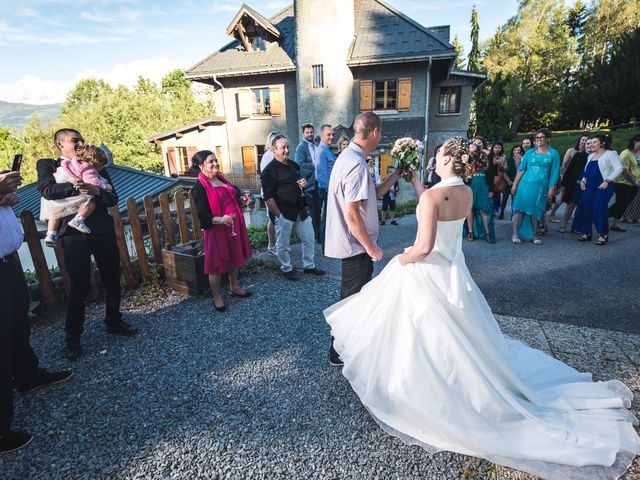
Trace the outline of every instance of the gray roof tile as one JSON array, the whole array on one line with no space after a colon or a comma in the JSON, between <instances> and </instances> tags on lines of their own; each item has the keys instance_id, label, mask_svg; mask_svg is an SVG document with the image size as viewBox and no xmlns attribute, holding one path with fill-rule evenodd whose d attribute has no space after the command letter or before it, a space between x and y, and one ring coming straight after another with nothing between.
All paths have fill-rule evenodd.
<instances>
[{"instance_id":1,"label":"gray roof tile","mask_svg":"<svg viewBox=\"0 0 640 480\"><path fill-rule=\"evenodd\" d=\"M454 55L453 46L442 38L446 31L445 27L438 27L433 30L426 28L381 0L354 0L355 36L350 55L349 65L373 64L395 61L423 59L430 55ZM294 10L293 4L269 19L282 34L280 41L269 45L266 51L246 52L239 41L235 40L228 44L187 71L187 78L198 79L217 75L221 77L281 71L295 71L295 51Z\"/></svg>"},{"instance_id":2,"label":"gray roof tile","mask_svg":"<svg viewBox=\"0 0 640 480\"><path fill-rule=\"evenodd\" d=\"M372 63L388 60L397 60L422 58L434 54L454 54L453 45L439 38L437 34L421 25L381 0L355 0L355 37L350 56L349 65Z\"/></svg>"}]
</instances>

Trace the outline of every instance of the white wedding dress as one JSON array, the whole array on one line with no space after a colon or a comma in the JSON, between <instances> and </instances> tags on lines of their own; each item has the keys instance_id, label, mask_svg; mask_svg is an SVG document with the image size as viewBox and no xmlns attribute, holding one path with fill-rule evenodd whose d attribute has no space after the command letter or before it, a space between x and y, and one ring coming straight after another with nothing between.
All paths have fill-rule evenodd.
<instances>
[{"instance_id":1,"label":"white wedding dress","mask_svg":"<svg viewBox=\"0 0 640 480\"><path fill-rule=\"evenodd\" d=\"M479 457L549 479L614 479L623 474L640 451L640 439L633 427L638 421L625 409L631 407L632 393L620 381L594 382L590 373L581 373L548 355L502 333L486 301L467 269L462 251L462 219L451 221L439 221L434 250L421 261L403 267L397 256L358 293L326 309L323 313L331 327L335 348L344 362L343 373L366 408L384 430L409 444L419 445L432 453L443 450ZM455 177L440 183L437 188L463 183Z\"/></svg>"}]
</instances>

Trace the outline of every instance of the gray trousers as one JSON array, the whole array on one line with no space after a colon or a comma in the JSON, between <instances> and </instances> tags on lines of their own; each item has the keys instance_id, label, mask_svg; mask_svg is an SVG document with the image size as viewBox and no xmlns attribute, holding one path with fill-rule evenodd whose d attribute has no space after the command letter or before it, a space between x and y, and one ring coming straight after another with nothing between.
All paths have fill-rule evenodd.
<instances>
[{"instance_id":1,"label":"gray trousers","mask_svg":"<svg viewBox=\"0 0 640 480\"><path fill-rule=\"evenodd\" d=\"M315 242L315 236L311 216L307 216L306 220L302 220L298 217L296 221L291 221L281 216L277 218L275 223L276 235L276 253L281 265L281 271L286 272L293 270L290 255L288 249L293 228L295 227L296 232L302 243L302 257L304 269L311 269L315 268L314 258Z\"/></svg>"}]
</instances>

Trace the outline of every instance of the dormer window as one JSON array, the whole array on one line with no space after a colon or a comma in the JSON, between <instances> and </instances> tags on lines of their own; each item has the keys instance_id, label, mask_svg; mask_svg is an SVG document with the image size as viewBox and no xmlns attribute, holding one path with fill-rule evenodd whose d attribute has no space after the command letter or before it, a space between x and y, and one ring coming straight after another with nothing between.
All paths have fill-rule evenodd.
<instances>
[{"instance_id":1,"label":"dormer window","mask_svg":"<svg viewBox=\"0 0 640 480\"><path fill-rule=\"evenodd\" d=\"M266 49L264 40L262 36L255 36L250 39L251 41L251 46L253 51L265 51Z\"/></svg>"},{"instance_id":2,"label":"dormer window","mask_svg":"<svg viewBox=\"0 0 640 480\"><path fill-rule=\"evenodd\" d=\"M280 41L282 37L281 32L267 19L246 5L242 6L232 21L227 28L227 34L233 37L239 41L246 52L257 52L266 51L267 44Z\"/></svg>"}]
</instances>

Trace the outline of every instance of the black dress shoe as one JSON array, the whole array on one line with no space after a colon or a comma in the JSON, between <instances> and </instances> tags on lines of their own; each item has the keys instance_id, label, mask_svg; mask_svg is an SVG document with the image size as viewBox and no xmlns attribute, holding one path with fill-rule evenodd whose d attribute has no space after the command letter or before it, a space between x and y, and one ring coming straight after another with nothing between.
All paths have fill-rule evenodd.
<instances>
[{"instance_id":1,"label":"black dress shoe","mask_svg":"<svg viewBox=\"0 0 640 480\"><path fill-rule=\"evenodd\" d=\"M230 296L235 297L245 298L251 296L253 292L247 291L246 290L244 294L237 293L230 289L229 292Z\"/></svg>"},{"instance_id":2,"label":"black dress shoe","mask_svg":"<svg viewBox=\"0 0 640 480\"><path fill-rule=\"evenodd\" d=\"M216 306L214 301L214 303L214 308L219 312L225 312L227 310L227 306L225 305L223 305L219 307L217 305Z\"/></svg>"},{"instance_id":3,"label":"black dress shoe","mask_svg":"<svg viewBox=\"0 0 640 480\"><path fill-rule=\"evenodd\" d=\"M73 372L68 370L63 371L49 372L43 371L37 381L32 384L24 386L21 386L17 388L18 393L22 394L26 394L38 389L38 388L63 382L67 380L73 376Z\"/></svg>"},{"instance_id":4,"label":"black dress shoe","mask_svg":"<svg viewBox=\"0 0 640 480\"><path fill-rule=\"evenodd\" d=\"M0 453L8 453L13 452L22 448L29 444L33 438L30 434L22 432L8 430L1 434L0 435Z\"/></svg>"},{"instance_id":5,"label":"black dress shoe","mask_svg":"<svg viewBox=\"0 0 640 480\"><path fill-rule=\"evenodd\" d=\"M326 272L323 270L313 267L315 268L307 269L302 270L307 274L311 274L319 276L324 275Z\"/></svg>"},{"instance_id":6,"label":"black dress shoe","mask_svg":"<svg viewBox=\"0 0 640 480\"><path fill-rule=\"evenodd\" d=\"M296 270L290 270L292 271L284 272L283 271L283 276L287 279L293 281L299 280L298 279L298 274L294 271Z\"/></svg>"},{"instance_id":7,"label":"black dress shoe","mask_svg":"<svg viewBox=\"0 0 640 480\"><path fill-rule=\"evenodd\" d=\"M343 366L344 364L336 350L334 349L333 345L331 345L329 355L329 362L331 366Z\"/></svg>"},{"instance_id":8,"label":"black dress shoe","mask_svg":"<svg viewBox=\"0 0 640 480\"><path fill-rule=\"evenodd\" d=\"M74 361L80 358L82 354L82 350L80 344L80 340L70 337L66 337L66 343L64 349L64 356L69 360Z\"/></svg>"},{"instance_id":9,"label":"black dress shoe","mask_svg":"<svg viewBox=\"0 0 640 480\"><path fill-rule=\"evenodd\" d=\"M121 320L111 323L107 323L107 331L114 334L126 336L134 336L139 333L138 329Z\"/></svg>"}]
</instances>

